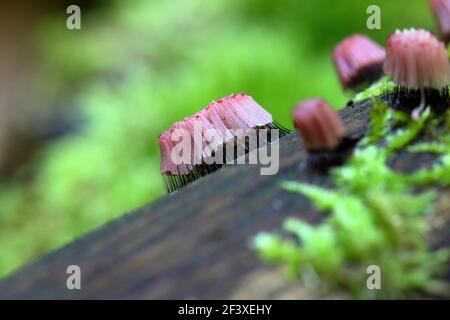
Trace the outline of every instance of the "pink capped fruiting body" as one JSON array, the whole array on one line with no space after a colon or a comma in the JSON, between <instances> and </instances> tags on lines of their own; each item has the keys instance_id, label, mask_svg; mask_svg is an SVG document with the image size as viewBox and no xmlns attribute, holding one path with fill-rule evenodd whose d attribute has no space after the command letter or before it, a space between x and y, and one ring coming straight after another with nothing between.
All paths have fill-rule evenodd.
<instances>
[{"instance_id":1,"label":"pink capped fruiting body","mask_svg":"<svg viewBox=\"0 0 450 320\"><path fill-rule=\"evenodd\" d=\"M409 29L401 31L397 31L389 37L387 47L387 54L384 66L384 71L387 75L391 76L397 85L406 87L412 89L430 88L439 89L446 87L450 77L450 67L447 52L443 43L438 40L432 33L422 29Z\"/></svg>"},{"instance_id":2,"label":"pink capped fruiting body","mask_svg":"<svg viewBox=\"0 0 450 320\"><path fill-rule=\"evenodd\" d=\"M205 108L190 117L185 118L183 121L175 123L170 129L162 133L159 137L159 141L161 156L161 173L171 175L185 175L191 173L197 163L181 164L174 164L171 158L171 154L174 147L178 144L178 140L172 142L172 137L177 129L184 129L191 137L192 144L191 151L191 159L194 160L194 134L198 134L202 138L204 134L208 135L207 130L212 129L217 130L219 139L211 142L201 139L202 143L200 147L202 151L201 157L208 157L214 151L225 144L234 140L235 136L231 130L240 129L244 132L273 123L272 115L263 108L250 96L242 94L233 94L211 103ZM201 123L200 132L196 132L195 122Z\"/></svg>"},{"instance_id":3,"label":"pink capped fruiting body","mask_svg":"<svg viewBox=\"0 0 450 320\"><path fill-rule=\"evenodd\" d=\"M332 55L333 61L342 85L346 89L354 88L367 80L374 80L372 79L366 79L366 75L373 76L368 73L381 73L382 65L385 59L385 49L364 35L357 34L346 38L335 47Z\"/></svg>"},{"instance_id":4,"label":"pink capped fruiting body","mask_svg":"<svg viewBox=\"0 0 450 320\"><path fill-rule=\"evenodd\" d=\"M294 125L298 130L309 151L333 150L337 147L344 136L345 132L345 128L341 119L337 113L333 110L332 110L327 101L319 98L311 98L300 103L293 109Z\"/></svg>"},{"instance_id":5,"label":"pink capped fruiting body","mask_svg":"<svg viewBox=\"0 0 450 320\"><path fill-rule=\"evenodd\" d=\"M446 42L450 41L450 0L430 0L430 4L433 12L437 19L440 31L443 37Z\"/></svg>"}]
</instances>

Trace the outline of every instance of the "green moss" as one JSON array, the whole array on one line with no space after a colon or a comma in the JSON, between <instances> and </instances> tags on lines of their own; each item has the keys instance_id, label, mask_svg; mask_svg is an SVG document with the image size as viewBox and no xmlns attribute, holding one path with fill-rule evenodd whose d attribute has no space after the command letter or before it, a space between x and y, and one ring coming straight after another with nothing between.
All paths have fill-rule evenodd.
<instances>
[{"instance_id":1,"label":"green moss","mask_svg":"<svg viewBox=\"0 0 450 320\"><path fill-rule=\"evenodd\" d=\"M382 77L382 78L364 90L356 94L354 98L353 97L354 102L358 102L372 98L380 96L386 93L391 92L395 89L395 84L390 77Z\"/></svg>"},{"instance_id":2,"label":"green moss","mask_svg":"<svg viewBox=\"0 0 450 320\"><path fill-rule=\"evenodd\" d=\"M450 186L450 155L448 153L441 157L438 163L434 165L431 169L423 169L416 172L404 178L406 181L412 184L419 185L438 184L442 186Z\"/></svg>"},{"instance_id":3,"label":"green moss","mask_svg":"<svg viewBox=\"0 0 450 320\"><path fill-rule=\"evenodd\" d=\"M317 209L327 213L322 223L317 226L311 226L297 218L289 218L283 224L284 232L294 235L296 241L277 233L264 233L255 237L254 246L264 260L274 263L282 264L291 276L300 277L307 287L331 289L335 288L344 289L350 296L360 298L401 298L410 297L419 292L446 294L450 288L438 278L443 264L449 257L449 250L429 251L426 239L429 228L426 217L433 213L437 193L432 186L425 192L418 193L416 187L426 185L450 185L450 134L443 135L438 142L421 143L410 146L423 131L433 131L442 123L442 119L433 117L430 111L426 111L418 121L412 121L387 108L382 102L375 102L371 114L371 125L367 136L344 166L332 170L330 177L334 187L327 188L296 182L283 182L282 187L291 192L297 192L310 199ZM405 148L415 151L434 151L442 155L432 168L420 170L411 174L403 174L392 170L385 164L395 151ZM366 268L370 265L377 265L381 268L382 290L369 290L366 286L367 275ZM312 272L318 276L312 280L308 275Z\"/></svg>"},{"instance_id":4,"label":"green moss","mask_svg":"<svg viewBox=\"0 0 450 320\"><path fill-rule=\"evenodd\" d=\"M368 134L362 143L365 144L376 143L387 134L389 120L391 119L392 114L389 110L386 104L379 100L374 99L372 108L371 109L371 121Z\"/></svg>"},{"instance_id":5,"label":"green moss","mask_svg":"<svg viewBox=\"0 0 450 320\"><path fill-rule=\"evenodd\" d=\"M429 118L430 118L431 112L428 108L422 115L418 121L410 121L409 125L404 128L399 129L388 137L388 149L387 147L388 152L391 152L405 148L409 144L420 134Z\"/></svg>"},{"instance_id":6,"label":"green moss","mask_svg":"<svg viewBox=\"0 0 450 320\"><path fill-rule=\"evenodd\" d=\"M444 153L449 151L447 147L447 146L437 142L428 142L426 143L419 143L411 146L406 149L410 152L417 153L428 153L439 154Z\"/></svg>"},{"instance_id":7,"label":"green moss","mask_svg":"<svg viewBox=\"0 0 450 320\"><path fill-rule=\"evenodd\" d=\"M396 88L395 84L391 77L383 76L379 80L375 82L371 85L363 90L355 94L352 100L355 102L359 102L373 98L376 98L386 94L393 93ZM446 87L450 88L450 84Z\"/></svg>"}]
</instances>

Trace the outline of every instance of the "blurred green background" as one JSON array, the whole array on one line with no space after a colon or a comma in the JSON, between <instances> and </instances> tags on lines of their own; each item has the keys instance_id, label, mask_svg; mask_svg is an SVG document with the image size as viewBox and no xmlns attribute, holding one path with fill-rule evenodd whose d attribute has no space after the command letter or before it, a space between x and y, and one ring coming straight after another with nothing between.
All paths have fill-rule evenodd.
<instances>
[{"instance_id":1,"label":"blurred green background","mask_svg":"<svg viewBox=\"0 0 450 320\"><path fill-rule=\"evenodd\" d=\"M104 1L84 7L80 3L82 14L82 30L67 30L65 7L42 16L32 31L33 50L36 54L36 66L32 72L32 85L23 90L29 98L25 109L27 129L41 131L55 125L41 120L61 113L64 120L56 121L56 126L69 120L78 125L67 133L40 143L28 161L16 168L0 181L0 276L4 276L20 266L133 209L153 201L164 193L159 171L159 152L156 136L174 122L200 109L210 101L235 92L246 92L271 112L276 120L290 128L290 110L297 101L312 96L320 96L330 100L336 108L344 106L350 95L342 92L330 58L332 47L345 36L358 32L365 33L383 45L387 36L398 27L424 27L435 31L435 25L426 0L367 1L363 0L282 0L278 1L242 0L140 0L134 1ZM375 3L381 7L381 30L367 30L367 6Z\"/></svg>"}]
</instances>

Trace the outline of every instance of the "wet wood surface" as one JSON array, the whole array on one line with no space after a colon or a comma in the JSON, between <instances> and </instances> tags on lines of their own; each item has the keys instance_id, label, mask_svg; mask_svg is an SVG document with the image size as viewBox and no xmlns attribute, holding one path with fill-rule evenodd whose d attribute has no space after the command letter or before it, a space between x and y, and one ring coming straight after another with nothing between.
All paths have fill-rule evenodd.
<instances>
[{"instance_id":1,"label":"wet wood surface","mask_svg":"<svg viewBox=\"0 0 450 320\"><path fill-rule=\"evenodd\" d=\"M262 299L267 298L307 298L311 297L297 284L286 283L282 275L278 270L263 264L249 247L249 239L260 231L278 229L286 216L297 216L311 223L317 223L324 215L317 212L309 201L300 195L283 191L278 184L283 180L299 180L325 186L329 184L327 176L305 166L306 152L296 133L292 133L280 140L280 170L276 176L262 176L258 166L228 166L187 186L181 190L124 216L27 266L0 282L0 298L77 299L137 299L198 298L211 299L244 298ZM370 102L345 108L340 112L350 132L361 133L366 131ZM442 218L438 225L433 245L439 247L450 245L449 220L445 218L449 216L448 192L443 190ZM429 161L400 153L392 165L398 169L407 171ZM81 290L68 290L66 286L67 275L66 268L70 265L78 265L81 269Z\"/></svg>"}]
</instances>

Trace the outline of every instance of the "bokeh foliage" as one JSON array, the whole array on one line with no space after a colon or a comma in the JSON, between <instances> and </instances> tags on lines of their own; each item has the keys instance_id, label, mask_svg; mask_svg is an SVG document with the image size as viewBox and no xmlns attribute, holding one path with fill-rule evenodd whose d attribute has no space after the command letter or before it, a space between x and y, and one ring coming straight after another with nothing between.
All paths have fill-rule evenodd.
<instances>
[{"instance_id":1,"label":"bokeh foliage","mask_svg":"<svg viewBox=\"0 0 450 320\"><path fill-rule=\"evenodd\" d=\"M41 59L35 85L31 92L36 98L35 110L48 113L55 104L62 105L84 118L84 125L77 132L49 143L34 160L32 178L0 185L0 275L4 275L50 250L58 247L124 213L149 202L164 194L159 173L159 153L156 136L174 122L200 109L210 101L234 92L246 92L271 112L279 122L290 128L290 110L297 101L310 96L320 96L330 100L336 108L344 106L348 97L341 90L330 59L330 53L334 45L345 36L357 32L366 33L381 44L395 28L420 27L434 28L427 1L392 0L378 1L354 0L282 0L278 1L242 0L143 0L137 1L109 1L92 11L82 13L82 30L70 31L65 28L65 12L43 21L35 36ZM382 30L366 29L366 9L369 4L379 4L382 14Z\"/></svg>"}]
</instances>

